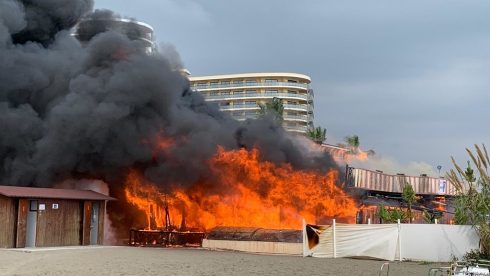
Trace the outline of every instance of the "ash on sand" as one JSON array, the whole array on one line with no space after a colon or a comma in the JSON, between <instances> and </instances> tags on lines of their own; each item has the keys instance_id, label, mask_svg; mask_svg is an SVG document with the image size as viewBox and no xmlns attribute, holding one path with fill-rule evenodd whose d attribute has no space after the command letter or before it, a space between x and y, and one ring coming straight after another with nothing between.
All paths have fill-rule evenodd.
<instances>
[{"instance_id":1,"label":"ash on sand","mask_svg":"<svg viewBox=\"0 0 490 276\"><path fill-rule=\"evenodd\" d=\"M377 275L383 261L344 259L330 259L259 255L231 252L223 252L194 249L170 248L99 247L93 248L71 250L65 249L46 251L36 251L29 253L7 250L0 250L0 275L337 275ZM426 275L430 267L438 267L442 264L433 264L403 263L393 262L390 266L390 275L402 276L407 275Z\"/></svg>"}]
</instances>

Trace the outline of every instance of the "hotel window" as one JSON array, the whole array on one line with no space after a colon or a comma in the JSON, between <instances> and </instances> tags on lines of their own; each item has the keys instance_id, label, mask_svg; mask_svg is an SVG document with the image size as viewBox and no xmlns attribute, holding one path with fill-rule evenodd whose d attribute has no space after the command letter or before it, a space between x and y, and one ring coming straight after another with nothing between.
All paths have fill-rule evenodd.
<instances>
[{"instance_id":1,"label":"hotel window","mask_svg":"<svg viewBox=\"0 0 490 276\"><path fill-rule=\"evenodd\" d=\"M235 85L242 85L243 83L243 81L241 80L234 80L233 83Z\"/></svg>"},{"instance_id":2,"label":"hotel window","mask_svg":"<svg viewBox=\"0 0 490 276\"><path fill-rule=\"evenodd\" d=\"M278 92L278 90L266 90L266 94L277 94Z\"/></svg>"},{"instance_id":3,"label":"hotel window","mask_svg":"<svg viewBox=\"0 0 490 276\"><path fill-rule=\"evenodd\" d=\"M243 95L244 93L244 91L234 91L233 94L236 95Z\"/></svg>"},{"instance_id":4,"label":"hotel window","mask_svg":"<svg viewBox=\"0 0 490 276\"><path fill-rule=\"evenodd\" d=\"M217 87L218 86L218 82L210 82L210 86L213 87Z\"/></svg>"},{"instance_id":5,"label":"hotel window","mask_svg":"<svg viewBox=\"0 0 490 276\"><path fill-rule=\"evenodd\" d=\"M244 103L248 105L251 105L256 104L256 101L245 101Z\"/></svg>"},{"instance_id":6,"label":"hotel window","mask_svg":"<svg viewBox=\"0 0 490 276\"><path fill-rule=\"evenodd\" d=\"M255 80L246 80L246 84L249 85L256 85L257 83L257 81Z\"/></svg>"},{"instance_id":7,"label":"hotel window","mask_svg":"<svg viewBox=\"0 0 490 276\"><path fill-rule=\"evenodd\" d=\"M205 87L208 85L205 83L197 83L196 87L197 86L199 88Z\"/></svg>"},{"instance_id":8,"label":"hotel window","mask_svg":"<svg viewBox=\"0 0 490 276\"><path fill-rule=\"evenodd\" d=\"M289 90L288 89L288 94L297 94L297 91Z\"/></svg>"},{"instance_id":9,"label":"hotel window","mask_svg":"<svg viewBox=\"0 0 490 276\"><path fill-rule=\"evenodd\" d=\"M265 83L276 83L279 82L275 79L267 79L266 78Z\"/></svg>"},{"instance_id":10,"label":"hotel window","mask_svg":"<svg viewBox=\"0 0 490 276\"><path fill-rule=\"evenodd\" d=\"M250 95L255 94L258 92L255 90L248 90L244 92L246 93L244 94Z\"/></svg>"},{"instance_id":11,"label":"hotel window","mask_svg":"<svg viewBox=\"0 0 490 276\"><path fill-rule=\"evenodd\" d=\"M230 106L230 102L220 102L219 105L222 106Z\"/></svg>"},{"instance_id":12,"label":"hotel window","mask_svg":"<svg viewBox=\"0 0 490 276\"><path fill-rule=\"evenodd\" d=\"M230 81L221 81L221 85L229 85L230 83Z\"/></svg>"},{"instance_id":13,"label":"hotel window","mask_svg":"<svg viewBox=\"0 0 490 276\"><path fill-rule=\"evenodd\" d=\"M228 91L225 91L221 92L221 95L230 95L230 92Z\"/></svg>"},{"instance_id":14,"label":"hotel window","mask_svg":"<svg viewBox=\"0 0 490 276\"><path fill-rule=\"evenodd\" d=\"M287 101L287 104L293 105L297 105L297 102L291 101Z\"/></svg>"},{"instance_id":15,"label":"hotel window","mask_svg":"<svg viewBox=\"0 0 490 276\"><path fill-rule=\"evenodd\" d=\"M288 83L296 83L299 81L293 80L288 80Z\"/></svg>"},{"instance_id":16,"label":"hotel window","mask_svg":"<svg viewBox=\"0 0 490 276\"><path fill-rule=\"evenodd\" d=\"M217 96L218 94L218 92L211 92L210 91L209 96Z\"/></svg>"}]
</instances>

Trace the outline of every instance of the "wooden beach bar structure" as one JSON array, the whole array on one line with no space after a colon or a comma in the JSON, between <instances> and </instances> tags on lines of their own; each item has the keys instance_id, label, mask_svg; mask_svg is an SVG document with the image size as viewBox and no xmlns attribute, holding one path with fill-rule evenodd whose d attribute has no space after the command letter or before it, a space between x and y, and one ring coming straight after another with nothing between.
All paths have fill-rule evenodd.
<instances>
[{"instance_id":1,"label":"wooden beach bar structure","mask_svg":"<svg viewBox=\"0 0 490 276\"><path fill-rule=\"evenodd\" d=\"M99 245L103 243L104 237L104 218L107 200L114 200L114 198L89 190L42 188L7 186L0 186L0 248L47 247L54 246Z\"/></svg>"}]
</instances>

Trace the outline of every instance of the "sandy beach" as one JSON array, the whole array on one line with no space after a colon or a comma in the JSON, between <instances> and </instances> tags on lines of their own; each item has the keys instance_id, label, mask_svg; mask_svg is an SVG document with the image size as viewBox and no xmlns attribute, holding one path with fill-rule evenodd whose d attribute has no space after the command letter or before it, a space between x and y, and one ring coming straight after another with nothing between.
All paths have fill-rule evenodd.
<instances>
[{"instance_id":1,"label":"sandy beach","mask_svg":"<svg viewBox=\"0 0 490 276\"><path fill-rule=\"evenodd\" d=\"M306 258L295 256L278 256L260 255L222 251L211 251L200 249L174 248L145 248L123 247L97 247L95 248L21 251L7 250L0 250L0 275L363 275L378 275L379 269L384 261L345 259L334 259ZM442 264L425 264L409 262L390 262L390 275L427 275L429 267L438 267Z\"/></svg>"}]
</instances>

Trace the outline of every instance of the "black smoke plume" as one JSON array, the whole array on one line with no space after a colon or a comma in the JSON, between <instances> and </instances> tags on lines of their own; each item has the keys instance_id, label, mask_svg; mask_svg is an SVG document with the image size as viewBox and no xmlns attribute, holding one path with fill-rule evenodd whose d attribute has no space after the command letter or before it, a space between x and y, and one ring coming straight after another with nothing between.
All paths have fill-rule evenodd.
<instances>
[{"instance_id":1,"label":"black smoke plume","mask_svg":"<svg viewBox=\"0 0 490 276\"><path fill-rule=\"evenodd\" d=\"M94 178L106 180L116 192L129 168L140 167L148 178L163 186L168 182L177 182L187 186L207 174L206 161L215 154L218 144L227 149L259 147L263 159L279 163L287 162L297 168L325 170L337 166L328 154L312 156L305 154L297 145L296 139L267 118L240 123L218 110L217 106L206 103L201 95L190 90L188 80L179 73L164 55L159 54L147 55L138 50L137 43L118 33L107 31L94 36L84 46L69 31L82 17L91 11L93 4L91 0L43 0L1 0L0 8L0 183L4 185L47 186L71 178ZM165 155L155 155L155 140L162 135L175 138L176 144L172 149L172 159Z\"/></svg>"}]
</instances>

